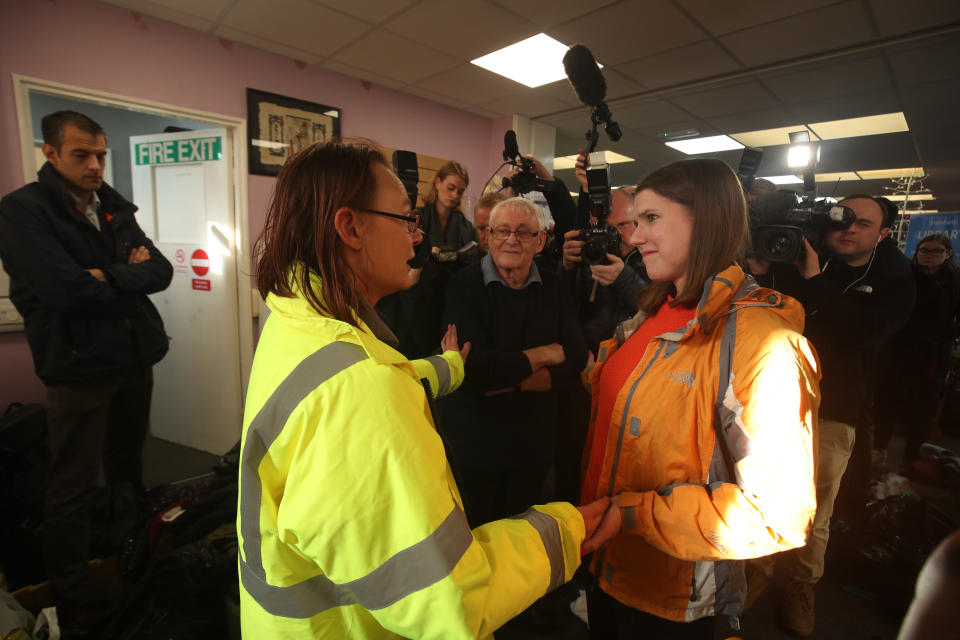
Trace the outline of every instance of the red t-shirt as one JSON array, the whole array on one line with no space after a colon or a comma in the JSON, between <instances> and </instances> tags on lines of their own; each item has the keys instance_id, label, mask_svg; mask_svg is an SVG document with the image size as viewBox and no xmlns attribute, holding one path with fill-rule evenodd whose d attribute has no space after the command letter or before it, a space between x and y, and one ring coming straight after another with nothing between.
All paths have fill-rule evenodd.
<instances>
[{"instance_id":1,"label":"red t-shirt","mask_svg":"<svg viewBox=\"0 0 960 640\"><path fill-rule=\"evenodd\" d=\"M609 359L605 361L599 379L597 415L594 424L588 464L581 493L581 503L585 504L596 499L600 473L610 428L610 422L616 400L622 388L642 358L651 339L661 334L673 331L685 326L695 316L695 309L681 306L673 307L665 302L658 310L656 314L645 321L624 344L619 347Z\"/></svg>"}]
</instances>

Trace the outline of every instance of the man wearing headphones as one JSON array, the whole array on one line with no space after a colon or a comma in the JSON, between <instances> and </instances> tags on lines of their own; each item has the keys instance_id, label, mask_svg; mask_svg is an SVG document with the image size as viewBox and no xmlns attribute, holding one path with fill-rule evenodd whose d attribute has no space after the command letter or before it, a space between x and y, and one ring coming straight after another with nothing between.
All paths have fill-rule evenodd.
<instances>
[{"instance_id":1,"label":"man wearing headphones","mask_svg":"<svg viewBox=\"0 0 960 640\"><path fill-rule=\"evenodd\" d=\"M821 259L805 239L805 256L798 264L768 263L750 260L752 270L766 284L801 301L807 314L804 334L818 351L823 371L817 455L817 510L806 547L788 553L790 581L780 607L780 623L788 632L807 637L814 631L814 587L823 574L825 553L834 503L854 445L856 424L862 424L872 399L874 373L872 369L881 345L906 323L912 312L916 294L909 261L888 237L895 212L881 199L859 194L848 197L839 203L855 211L855 221L848 229L828 231L824 241L831 255ZM748 576L747 609L769 586L776 555L752 561Z\"/></svg>"}]
</instances>

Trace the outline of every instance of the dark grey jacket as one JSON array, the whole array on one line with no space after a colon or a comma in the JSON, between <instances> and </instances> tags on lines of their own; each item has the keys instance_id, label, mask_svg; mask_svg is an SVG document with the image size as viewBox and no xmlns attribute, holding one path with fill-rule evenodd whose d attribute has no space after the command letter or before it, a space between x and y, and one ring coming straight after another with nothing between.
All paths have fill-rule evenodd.
<instances>
[{"instance_id":1,"label":"dark grey jacket","mask_svg":"<svg viewBox=\"0 0 960 640\"><path fill-rule=\"evenodd\" d=\"M101 202L99 215L102 232L97 230L79 211L55 169L47 162L38 173L38 179L0 199L0 258L10 278L10 299L24 319L27 340L32 352L36 373L45 384L83 380L118 373L137 366L150 366L162 358L170 346L159 314L146 295L167 288L173 275L172 266L140 229L134 217L137 208L105 183L97 192ZM131 249L145 245L152 256L147 261L133 265L126 263ZM103 270L109 282L100 282L86 271L95 268Z\"/></svg>"}]
</instances>

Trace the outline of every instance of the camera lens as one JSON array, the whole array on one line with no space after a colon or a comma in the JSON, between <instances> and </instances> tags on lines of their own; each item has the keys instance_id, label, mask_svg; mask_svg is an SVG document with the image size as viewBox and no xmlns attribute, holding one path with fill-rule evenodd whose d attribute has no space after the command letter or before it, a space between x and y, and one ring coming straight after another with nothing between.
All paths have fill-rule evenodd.
<instances>
[{"instance_id":1,"label":"camera lens","mask_svg":"<svg viewBox=\"0 0 960 640\"><path fill-rule=\"evenodd\" d=\"M780 232L775 232L770 234L764 239L763 246L767 253L774 258L782 258L791 255L795 249L794 239L790 235Z\"/></svg>"}]
</instances>

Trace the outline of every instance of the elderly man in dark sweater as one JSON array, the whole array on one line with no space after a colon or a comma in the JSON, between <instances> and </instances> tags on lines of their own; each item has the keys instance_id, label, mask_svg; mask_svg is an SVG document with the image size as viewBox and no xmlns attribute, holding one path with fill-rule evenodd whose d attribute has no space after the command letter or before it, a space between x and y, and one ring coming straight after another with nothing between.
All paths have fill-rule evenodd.
<instances>
[{"instance_id":1,"label":"elderly man in dark sweater","mask_svg":"<svg viewBox=\"0 0 960 640\"><path fill-rule=\"evenodd\" d=\"M439 413L448 438L472 526L521 512L530 504L550 499L544 489L557 444L558 394L578 382L578 376L586 362L586 347L572 302L554 273L538 270L532 259L545 243L545 220L536 205L522 198L512 198L498 204L490 214L490 252L479 264L463 269L451 281L446 300L445 323L456 325L460 340L473 344L462 388L438 403Z\"/></svg>"}]
</instances>

